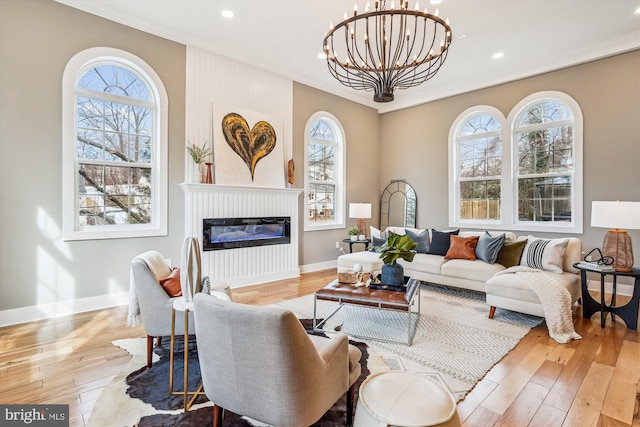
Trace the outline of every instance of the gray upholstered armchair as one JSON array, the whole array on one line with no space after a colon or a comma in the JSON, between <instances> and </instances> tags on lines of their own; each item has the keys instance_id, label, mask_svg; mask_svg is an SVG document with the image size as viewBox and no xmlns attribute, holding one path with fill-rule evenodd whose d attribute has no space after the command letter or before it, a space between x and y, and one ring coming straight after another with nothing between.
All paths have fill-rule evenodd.
<instances>
[{"instance_id":1,"label":"gray upholstered armchair","mask_svg":"<svg viewBox=\"0 0 640 427\"><path fill-rule=\"evenodd\" d=\"M343 395L347 392L347 425L351 424L354 393L354 384L361 372L360 362L361 353L357 348L350 346L346 335L339 333L330 338L308 335L299 321L292 312L279 308L252 306L221 300L201 292L195 296L195 318L199 360L205 392L214 405L213 414L213 426L221 426L224 409L276 426L307 426L317 421Z\"/></svg>"},{"instance_id":2,"label":"gray upholstered armchair","mask_svg":"<svg viewBox=\"0 0 640 427\"><path fill-rule=\"evenodd\" d=\"M153 337L158 337L158 345L162 336L169 336L171 332L171 321L172 303L175 298L170 297L160 284L160 280L170 275L171 269L161 254L156 251L148 251L133 259L131 267L131 280L132 290L135 300L132 304L136 306L133 310L130 306L130 315L135 314L139 306L139 314L147 336L147 366L151 368L152 360ZM184 322L176 321L176 335L184 334ZM195 333L193 318L193 313L189 313L189 334Z\"/></svg>"}]
</instances>

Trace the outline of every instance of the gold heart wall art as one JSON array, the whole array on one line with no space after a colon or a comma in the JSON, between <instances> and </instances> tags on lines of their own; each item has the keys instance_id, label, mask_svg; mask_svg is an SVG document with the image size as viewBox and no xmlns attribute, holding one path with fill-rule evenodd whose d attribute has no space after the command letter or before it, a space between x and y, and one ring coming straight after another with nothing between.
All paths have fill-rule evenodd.
<instances>
[{"instance_id":1,"label":"gold heart wall art","mask_svg":"<svg viewBox=\"0 0 640 427\"><path fill-rule=\"evenodd\" d=\"M228 113L222 120L222 129L224 137L227 143L236 154L243 160L250 172L252 181L254 180L256 167L259 161L269 155L274 149L276 145L276 133L273 127L267 121L259 121L251 128L244 117L236 113Z\"/></svg>"}]
</instances>

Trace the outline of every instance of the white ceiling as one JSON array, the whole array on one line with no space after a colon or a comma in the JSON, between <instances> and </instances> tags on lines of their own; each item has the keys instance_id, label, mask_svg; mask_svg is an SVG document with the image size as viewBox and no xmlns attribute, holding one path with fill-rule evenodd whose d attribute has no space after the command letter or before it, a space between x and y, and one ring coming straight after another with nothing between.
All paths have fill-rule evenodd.
<instances>
[{"instance_id":1,"label":"white ceiling","mask_svg":"<svg viewBox=\"0 0 640 427\"><path fill-rule=\"evenodd\" d=\"M550 71L622 52L640 48L640 14L634 12L640 7L640 0L443 0L437 7L420 0L421 8L427 7L431 13L438 7L442 18L449 17L453 31L453 41L447 61L435 77L420 86L395 92L395 102L381 104L373 102L371 92L356 91L341 85L329 73L325 61L316 56L322 52L322 40L330 22L338 23L346 10L353 11L354 0L56 0L62 3L183 44L199 47L285 76L308 85L375 108L382 113ZM222 9L231 9L236 16L229 20L221 16ZM504 57L498 60L491 58L495 52L504 52ZM364 10L365 0L358 0L359 11Z\"/></svg>"}]
</instances>

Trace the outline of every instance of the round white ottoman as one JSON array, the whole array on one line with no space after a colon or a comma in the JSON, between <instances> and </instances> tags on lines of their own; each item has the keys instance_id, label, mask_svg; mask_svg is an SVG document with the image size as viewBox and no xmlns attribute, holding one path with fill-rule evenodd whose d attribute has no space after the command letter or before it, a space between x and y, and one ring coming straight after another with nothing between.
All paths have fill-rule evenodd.
<instances>
[{"instance_id":1,"label":"round white ottoman","mask_svg":"<svg viewBox=\"0 0 640 427\"><path fill-rule=\"evenodd\" d=\"M360 388L354 423L354 427L384 427L388 426L419 427L429 426L454 427L460 426L460 422L456 412L456 404L454 396L435 382L417 375L406 372L392 371L379 373L366 378Z\"/></svg>"}]
</instances>

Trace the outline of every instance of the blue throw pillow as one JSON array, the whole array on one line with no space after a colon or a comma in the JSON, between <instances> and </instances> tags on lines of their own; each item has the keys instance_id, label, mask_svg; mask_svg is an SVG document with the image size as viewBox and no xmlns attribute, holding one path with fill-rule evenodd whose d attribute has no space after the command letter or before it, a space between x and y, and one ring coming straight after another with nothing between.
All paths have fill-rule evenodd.
<instances>
[{"instance_id":1,"label":"blue throw pillow","mask_svg":"<svg viewBox=\"0 0 640 427\"><path fill-rule=\"evenodd\" d=\"M490 264L494 264L496 261L499 253L504 244L506 236L503 234L493 237L485 230L485 234L481 236L476 247L475 251L477 259L479 259Z\"/></svg>"},{"instance_id":2,"label":"blue throw pillow","mask_svg":"<svg viewBox=\"0 0 640 427\"><path fill-rule=\"evenodd\" d=\"M405 229L406 235L410 237L410 238L419 245L415 248L417 253L428 253L430 246L428 228L418 234L409 229Z\"/></svg>"},{"instance_id":3,"label":"blue throw pillow","mask_svg":"<svg viewBox=\"0 0 640 427\"><path fill-rule=\"evenodd\" d=\"M385 242L386 244L386 239L383 239L372 236L372 246L377 247L384 245Z\"/></svg>"},{"instance_id":4,"label":"blue throw pillow","mask_svg":"<svg viewBox=\"0 0 640 427\"><path fill-rule=\"evenodd\" d=\"M448 252L450 245L450 235L459 235L459 230L451 231L438 231L432 228L432 236L430 246L427 252L429 254L440 255L444 256Z\"/></svg>"}]
</instances>

